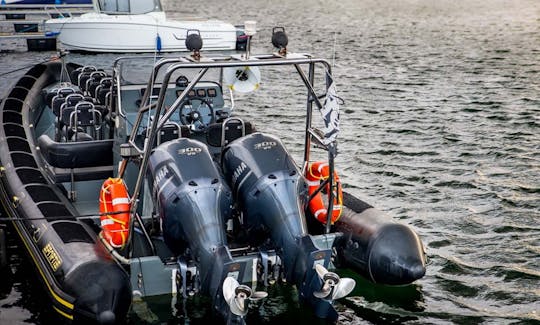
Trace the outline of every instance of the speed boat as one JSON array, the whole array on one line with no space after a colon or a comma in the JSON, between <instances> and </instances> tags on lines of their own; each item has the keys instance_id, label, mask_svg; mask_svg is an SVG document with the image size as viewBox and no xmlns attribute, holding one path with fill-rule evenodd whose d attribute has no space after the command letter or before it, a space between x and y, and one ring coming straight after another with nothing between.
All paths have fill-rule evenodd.
<instances>
[{"instance_id":1,"label":"speed boat","mask_svg":"<svg viewBox=\"0 0 540 325\"><path fill-rule=\"evenodd\" d=\"M111 63L113 69L106 71L63 60L36 65L20 78L0 106L0 198L11 221L49 294L54 310L69 321L108 324L123 322L132 305L150 297L169 295L174 305L195 295L209 296L212 310L227 323L244 323L254 300L265 299L267 287L285 282L298 288L299 300L319 317L335 321L338 316L333 303L349 295L356 286L355 279L339 277L337 268L348 268L371 281L391 285L409 284L421 278L426 272L425 247L412 228L392 218L344 190L335 164L338 153L339 101L328 61L310 55L290 53L286 48L287 38L283 28L274 28L272 42L279 51L264 55L242 54L210 56L191 44L194 52L181 57L163 57L155 62L153 56L120 57ZM244 111L275 114L266 108L296 110L305 124L302 157L295 159L277 135L257 131L256 120L248 120L234 110L237 93L255 97L265 73L288 77L276 81L279 92L288 80L298 89L299 80L303 87L302 101L262 96L243 102ZM271 89L270 79L262 86Z\"/></svg>"},{"instance_id":2,"label":"speed boat","mask_svg":"<svg viewBox=\"0 0 540 325\"><path fill-rule=\"evenodd\" d=\"M190 18L180 21L168 20L158 0L94 0L94 11L75 17L67 17L50 19L45 22L45 27L47 35L57 35L57 39L62 43L64 48L70 50L93 52L163 52L186 51L185 40L190 33L198 33L204 41L203 50L236 50L238 37L241 45L243 41L240 29L230 24L217 20L206 20L195 18Z\"/></svg>"}]
</instances>

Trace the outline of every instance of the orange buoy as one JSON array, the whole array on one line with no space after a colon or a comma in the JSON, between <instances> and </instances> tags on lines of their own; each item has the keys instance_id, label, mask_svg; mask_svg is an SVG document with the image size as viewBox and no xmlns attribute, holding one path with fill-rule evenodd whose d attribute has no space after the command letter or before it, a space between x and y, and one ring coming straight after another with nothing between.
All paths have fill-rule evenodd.
<instances>
[{"instance_id":1,"label":"orange buoy","mask_svg":"<svg viewBox=\"0 0 540 325\"><path fill-rule=\"evenodd\" d=\"M111 245L116 248L123 248L128 238L129 233L130 211L131 206L128 192L125 184L121 178L108 178L103 184L100 191L100 218L103 238Z\"/></svg>"},{"instance_id":2,"label":"orange buoy","mask_svg":"<svg viewBox=\"0 0 540 325\"><path fill-rule=\"evenodd\" d=\"M320 161L318 162L309 163L305 175L308 182L308 192L310 196L318 189L322 181L328 179L329 175L329 165L325 162ZM328 207L324 202L322 192L320 190L309 202L309 210L321 223L326 224ZM337 185L337 193L335 193L333 203L333 208L331 220L331 224L338 220L341 215L343 206L342 205L342 189L338 174L334 170L333 183ZM327 194L330 189L327 184L326 188Z\"/></svg>"}]
</instances>

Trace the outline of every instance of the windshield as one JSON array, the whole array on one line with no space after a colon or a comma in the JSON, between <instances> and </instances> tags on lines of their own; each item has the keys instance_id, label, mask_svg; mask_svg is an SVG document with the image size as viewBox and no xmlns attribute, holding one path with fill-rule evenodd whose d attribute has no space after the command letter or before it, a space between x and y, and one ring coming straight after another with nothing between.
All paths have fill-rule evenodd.
<instances>
[{"instance_id":1,"label":"windshield","mask_svg":"<svg viewBox=\"0 0 540 325\"><path fill-rule=\"evenodd\" d=\"M161 5L159 0L97 0L98 10L101 12L107 13L128 14L142 14L155 11L162 11Z\"/></svg>"}]
</instances>

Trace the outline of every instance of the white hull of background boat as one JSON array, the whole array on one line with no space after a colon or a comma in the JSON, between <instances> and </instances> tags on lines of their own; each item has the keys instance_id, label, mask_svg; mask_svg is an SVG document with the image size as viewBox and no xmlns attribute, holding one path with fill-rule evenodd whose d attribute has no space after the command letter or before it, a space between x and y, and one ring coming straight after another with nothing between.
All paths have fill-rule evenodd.
<instances>
[{"instance_id":1,"label":"white hull of background boat","mask_svg":"<svg viewBox=\"0 0 540 325\"><path fill-rule=\"evenodd\" d=\"M203 50L234 50L236 46L236 29L233 25L217 20L206 20L172 21L166 20L164 12L155 12L137 15L111 15L95 12L82 15L79 17L51 19L46 22L46 28L49 32L58 33L58 39L66 49L95 52L154 52L159 48L157 39L159 34L161 46L161 52L186 51L185 40L188 30L198 30L203 40Z\"/></svg>"}]
</instances>

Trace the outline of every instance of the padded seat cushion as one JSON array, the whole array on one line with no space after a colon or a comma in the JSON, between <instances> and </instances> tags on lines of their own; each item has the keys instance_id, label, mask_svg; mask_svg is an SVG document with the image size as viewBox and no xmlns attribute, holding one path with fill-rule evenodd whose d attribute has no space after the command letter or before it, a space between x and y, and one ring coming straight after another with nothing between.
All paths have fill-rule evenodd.
<instances>
[{"instance_id":1,"label":"padded seat cushion","mask_svg":"<svg viewBox=\"0 0 540 325\"><path fill-rule=\"evenodd\" d=\"M38 139L38 144L44 157L50 165L60 168L79 168L105 166L113 165L113 156L112 149L114 140L100 140L76 142L55 142L47 135L41 135Z\"/></svg>"}]
</instances>

